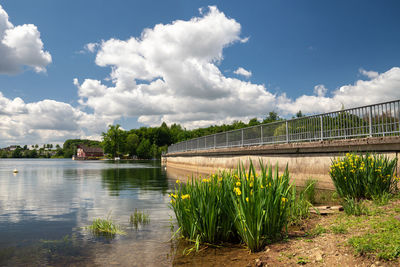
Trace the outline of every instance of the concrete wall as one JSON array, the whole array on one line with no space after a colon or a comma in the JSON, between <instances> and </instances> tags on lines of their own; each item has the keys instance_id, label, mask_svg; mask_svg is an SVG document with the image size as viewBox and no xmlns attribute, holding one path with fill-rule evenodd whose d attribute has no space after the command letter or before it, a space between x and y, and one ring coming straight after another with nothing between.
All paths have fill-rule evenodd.
<instances>
[{"instance_id":1,"label":"concrete wall","mask_svg":"<svg viewBox=\"0 0 400 267\"><path fill-rule=\"evenodd\" d=\"M165 155L162 162L167 168L168 176L183 179L188 176L196 175L205 175L216 172L219 170L236 168L239 162L249 165L250 159L257 167L260 159L264 164L270 163L274 166L278 164L281 173L288 164L291 177L294 179L297 185L303 185L306 180L311 178L318 180L317 188L324 189L335 189L329 175L329 168L333 158L342 156L348 152L356 152L361 153L370 152L374 152L386 155L391 158L397 157L400 150L400 137L383 137L378 138L371 138L317 142L270 145L251 147L220 149L203 151L172 153Z\"/></svg>"}]
</instances>

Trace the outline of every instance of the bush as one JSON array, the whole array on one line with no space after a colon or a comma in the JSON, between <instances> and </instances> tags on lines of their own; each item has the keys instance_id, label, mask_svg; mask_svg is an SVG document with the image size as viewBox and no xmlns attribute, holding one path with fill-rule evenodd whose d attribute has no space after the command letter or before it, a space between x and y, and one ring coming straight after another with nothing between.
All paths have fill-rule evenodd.
<instances>
[{"instance_id":1,"label":"bush","mask_svg":"<svg viewBox=\"0 0 400 267\"><path fill-rule=\"evenodd\" d=\"M287 168L283 174L279 176L277 167L274 172L271 166L265 166L260 162L261 173L257 174L251 161L248 171L240 164L236 171L230 173L224 172L206 179L193 179L186 184L179 183L171 196L171 206L175 213L179 226L184 237L202 242L212 243L239 240L245 243L251 251L260 251L266 243L281 237L282 231L287 227L290 202L291 185L289 183L289 174Z\"/></svg>"},{"instance_id":2,"label":"bush","mask_svg":"<svg viewBox=\"0 0 400 267\"><path fill-rule=\"evenodd\" d=\"M355 198L353 199L370 198L380 196L385 193L391 193L397 186L397 181L398 179L394 174L397 162L396 158L391 160L384 156L367 154L363 156L347 153L343 159L339 159L333 160L330 169L330 175L340 197L345 198Z\"/></svg>"}]
</instances>

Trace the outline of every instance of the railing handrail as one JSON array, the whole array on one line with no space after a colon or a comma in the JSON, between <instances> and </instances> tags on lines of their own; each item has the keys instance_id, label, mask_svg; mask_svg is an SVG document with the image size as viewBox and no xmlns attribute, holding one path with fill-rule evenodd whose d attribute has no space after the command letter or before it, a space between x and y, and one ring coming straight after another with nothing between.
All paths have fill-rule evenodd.
<instances>
[{"instance_id":1,"label":"railing handrail","mask_svg":"<svg viewBox=\"0 0 400 267\"><path fill-rule=\"evenodd\" d=\"M203 136L187 140L174 144L168 147L168 152L178 152L192 150L199 150L241 146L269 144L287 142L296 142L313 141L317 139L321 140L354 137L376 136L395 135L400 135L400 100L389 101L378 103L318 114L315 114L287 120L282 120L226 131ZM354 117L351 118L353 124L358 124L356 127L347 121L337 117L338 121L332 122L327 121L331 128L327 128L323 119L327 117L333 120L337 114L350 114L360 118L362 122L368 119L368 127L359 121L355 121ZM278 135L272 135L264 136L263 129L277 131L274 127L279 124L286 125L285 133ZM248 139L244 139L244 133L255 128L260 128L259 136ZM234 139L229 142L229 134L241 132L241 139ZM217 143L216 138L226 135L226 141ZM207 146L207 141L210 137L214 137L213 146ZM293 122L305 124L299 126L296 124L297 129L292 128ZM391 115L389 125L387 115L390 111ZM320 123L316 122L314 118L320 118ZM200 147L199 145L200 141L205 143ZM268 138L273 141L263 142ZM194 141L197 141L196 146L192 146ZM180 145L185 145L185 148L179 148ZM281 139L286 135L286 140ZM391 123L393 118L395 123ZM251 133L255 134L253 129Z\"/></svg>"}]
</instances>

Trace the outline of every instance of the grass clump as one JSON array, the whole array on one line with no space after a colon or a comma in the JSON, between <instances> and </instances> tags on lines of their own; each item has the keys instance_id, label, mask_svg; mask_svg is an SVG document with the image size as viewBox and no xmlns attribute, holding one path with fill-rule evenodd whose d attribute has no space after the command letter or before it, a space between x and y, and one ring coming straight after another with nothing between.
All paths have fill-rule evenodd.
<instances>
[{"instance_id":1,"label":"grass clump","mask_svg":"<svg viewBox=\"0 0 400 267\"><path fill-rule=\"evenodd\" d=\"M314 190L314 184L310 184L303 190L301 190L299 194L297 194L295 185L292 187L290 197L289 205L288 218L289 225L295 225L301 223L302 220L308 218L310 214L309 210L312 206L312 204L308 201L306 196L308 192L310 189Z\"/></svg>"},{"instance_id":2,"label":"grass clump","mask_svg":"<svg viewBox=\"0 0 400 267\"><path fill-rule=\"evenodd\" d=\"M138 211L136 208L134 212L134 213L130 215L130 224L134 226L136 229L140 226L138 225L145 225L150 223L150 218L149 214L144 212L145 211Z\"/></svg>"},{"instance_id":3,"label":"grass clump","mask_svg":"<svg viewBox=\"0 0 400 267\"><path fill-rule=\"evenodd\" d=\"M318 181L313 179L309 178L311 179L307 179L305 183L305 188L303 192L305 199L312 204L315 204L316 202L315 194L316 196L315 187L317 182Z\"/></svg>"},{"instance_id":4,"label":"grass clump","mask_svg":"<svg viewBox=\"0 0 400 267\"><path fill-rule=\"evenodd\" d=\"M98 236L113 237L118 234L121 235L125 235L126 233L122 230L120 226L116 224L109 218L104 219L100 218L96 218L91 225L87 227L95 236Z\"/></svg>"},{"instance_id":5,"label":"grass clump","mask_svg":"<svg viewBox=\"0 0 400 267\"><path fill-rule=\"evenodd\" d=\"M253 163L251 161L248 170L241 163L235 171L215 174L205 179L193 179L186 184L182 184L178 181L175 191L171 195L171 206L176 216L182 235L192 241L215 244L226 241L240 241L245 243L251 251L260 251L267 243L280 238L288 223L289 210L291 199L291 185L289 181L289 173L287 169L280 176L277 168L273 171L271 166L260 164L261 173L256 173Z\"/></svg>"},{"instance_id":6,"label":"grass clump","mask_svg":"<svg viewBox=\"0 0 400 267\"><path fill-rule=\"evenodd\" d=\"M396 189L398 178L394 175L397 163L397 158L389 159L388 157L374 154L367 154L364 156L357 155L353 153L347 153L345 157L333 160L330 169L330 175L340 197L358 199L366 198L371 199L371 198L381 196L385 193L391 193Z\"/></svg>"},{"instance_id":7,"label":"grass clump","mask_svg":"<svg viewBox=\"0 0 400 267\"><path fill-rule=\"evenodd\" d=\"M367 206L360 200L359 200L352 198L345 198L342 206L344 210L347 215L354 215L356 216L367 215L369 214L369 210Z\"/></svg>"},{"instance_id":8,"label":"grass clump","mask_svg":"<svg viewBox=\"0 0 400 267\"><path fill-rule=\"evenodd\" d=\"M335 234L344 234L348 233L348 230L346 225L342 223L340 223L336 225L332 225L331 227L331 231Z\"/></svg>"}]
</instances>

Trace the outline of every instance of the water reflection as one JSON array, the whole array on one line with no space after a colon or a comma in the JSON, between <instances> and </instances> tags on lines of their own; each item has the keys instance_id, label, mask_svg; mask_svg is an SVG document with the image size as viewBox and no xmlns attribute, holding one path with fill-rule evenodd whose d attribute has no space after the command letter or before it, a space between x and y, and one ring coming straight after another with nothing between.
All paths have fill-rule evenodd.
<instances>
[{"instance_id":1,"label":"water reflection","mask_svg":"<svg viewBox=\"0 0 400 267\"><path fill-rule=\"evenodd\" d=\"M44 265L63 266L72 264L79 266L106 266L117 264L133 266L136 260L140 259L138 266L149 265L170 265L171 243L167 242L171 236L170 225L171 211L167 206L169 199L167 192L173 185L173 181L168 180L158 162L76 162L69 160L34 160L0 160L0 266ZM85 227L91 224L94 218L105 218L109 216L127 232L127 236L121 236L111 241L103 242L92 236ZM137 229L130 224L130 216L136 208L149 213L150 221L149 225L142 225ZM11 171L16 167L20 172L14 176Z\"/></svg>"}]
</instances>

